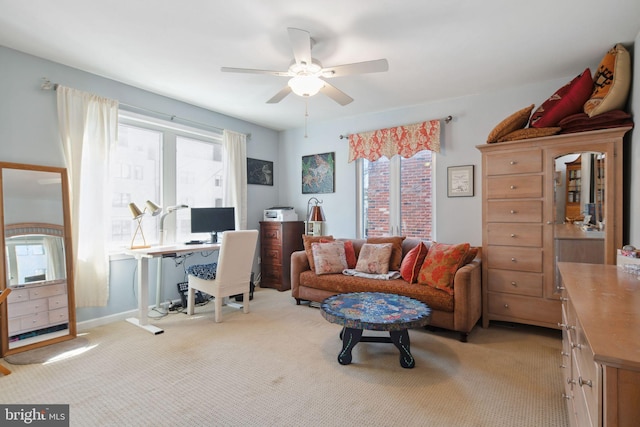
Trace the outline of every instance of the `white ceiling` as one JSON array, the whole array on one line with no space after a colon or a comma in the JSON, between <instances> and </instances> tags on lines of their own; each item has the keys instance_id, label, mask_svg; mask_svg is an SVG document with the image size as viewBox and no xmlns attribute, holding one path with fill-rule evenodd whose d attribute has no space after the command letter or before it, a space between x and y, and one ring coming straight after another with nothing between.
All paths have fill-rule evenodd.
<instances>
[{"instance_id":1,"label":"white ceiling","mask_svg":"<svg viewBox=\"0 0 640 427\"><path fill-rule=\"evenodd\" d=\"M308 100L309 115L315 122L397 108L579 74L588 66L595 67L606 51L618 41L630 46L640 30L640 0L481 0L110 0L101 2L82 0L0 0L0 45L34 55L277 130L304 126L305 101L292 93L277 105L265 103L287 83L287 78L269 75L221 73L220 66L286 71L293 57L286 28L295 27L309 31L315 42L311 55L327 66L385 58L389 61L389 72L332 78L331 83L356 100L344 107L320 94Z\"/></svg>"}]
</instances>

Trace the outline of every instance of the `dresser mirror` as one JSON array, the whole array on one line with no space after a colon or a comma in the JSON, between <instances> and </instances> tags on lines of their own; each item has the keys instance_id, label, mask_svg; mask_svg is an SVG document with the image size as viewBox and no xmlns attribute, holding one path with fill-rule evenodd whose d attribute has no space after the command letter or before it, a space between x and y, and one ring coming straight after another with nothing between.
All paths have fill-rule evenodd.
<instances>
[{"instance_id":1,"label":"dresser mirror","mask_svg":"<svg viewBox=\"0 0 640 427\"><path fill-rule=\"evenodd\" d=\"M0 285L2 289L10 287L12 291L0 313L1 347L3 356L40 347L76 337L76 333L69 205L66 169L0 162L0 199L3 223L2 243L6 251L0 266L4 280Z\"/></svg>"},{"instance_id":2,"label":"dresser mirror","mask_svg":"<svg viewBox=\"0 0 640 427\"><path fill-rule=\"evenodd\" d=\"M560 286L560 278L556 262L575 262L597 264L611 263L614 258L615 251L613 242L614 234L608 230L608 226L613 227L609 222L608 214L612 214L612 207L607 204L608 198L607 165L607 158L610 153L599 151L576 151L566 154L558 155L554 159L553 187L554 203L553 240L554 244L555 288L557 293Z\"/></svg>"}]
</instances>

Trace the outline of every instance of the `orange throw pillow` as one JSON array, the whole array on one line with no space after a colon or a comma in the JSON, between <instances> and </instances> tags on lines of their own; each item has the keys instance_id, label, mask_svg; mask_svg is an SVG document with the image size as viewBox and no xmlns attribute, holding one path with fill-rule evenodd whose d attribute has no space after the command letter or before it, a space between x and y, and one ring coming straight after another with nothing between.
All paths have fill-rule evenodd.
<instances>
[{"instance_id":1,"label":"orange throw pillow","mask_svg":"<svg viewBox=\"0 0 640 427\"><path fill-rule=\"evenodd\" d=\"M456 272L465 258L470 248L470 243L464 243L453 245L443 244L434 242L430 248L418 276L418 284L430 286L444 291L453 295L453 284Z\"/></svg>"},{"instance_id":2,"label":"orange throw pillow","mask_svg":"<svg viewBox=\"0 0 640 427\"><path fill-rule=\"evenodd\" d=\"M408 252L403 259L400 268L400 273L403 279L409 283L417 283L418 275L428 251L426 245L422 242L421 242Z\"/></svg>"}]
</instances>

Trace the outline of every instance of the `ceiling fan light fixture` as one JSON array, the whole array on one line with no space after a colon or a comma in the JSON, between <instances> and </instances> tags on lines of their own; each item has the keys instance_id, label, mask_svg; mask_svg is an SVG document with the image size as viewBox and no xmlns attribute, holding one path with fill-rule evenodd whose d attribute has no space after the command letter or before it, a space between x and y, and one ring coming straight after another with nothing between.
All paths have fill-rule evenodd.
<instances>
[{"instance_id":1,"label":"ceiling fan light fixture","mask_svg":"<svg viewBox=\"0 0 640 427\"><path fill-rule=\"evenodd\" d=\"M290 79L288 83L289 86L296 95L304 97L308 97L316 95L325 84L324 81L317 77L312 75L299 75Z\"/></svg>"}]
</instances>

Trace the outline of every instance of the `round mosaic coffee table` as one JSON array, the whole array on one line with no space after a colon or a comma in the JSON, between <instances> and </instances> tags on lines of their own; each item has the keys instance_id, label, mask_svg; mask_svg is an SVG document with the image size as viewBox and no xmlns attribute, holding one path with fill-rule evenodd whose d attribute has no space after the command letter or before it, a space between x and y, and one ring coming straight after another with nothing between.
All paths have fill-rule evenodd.
<instances>
[{"instance_id":1,"label":"round mosaic coffee table","mask_svg":"<svg viewBox=\"0 0 640 427\"><path fill-rule=\"evenodd\" d=\"M415 367L415 361L410 352L409 328L423 327L429 324L431 311L427 305L417 300L400 295L372 292L361 292L334 295L324 300L321 305L322 316L331 323L342 325L343 329L340 336L343 342L342 350L338 356L338 362L343 365L351 364L352 358L352 349L359 342L385 342L392 343L400 350L400 363L403 368L411 368ZM390 337L381 337L363 336L363 329L381 331L389 331Z\"/></svg>"}]
</instances>

